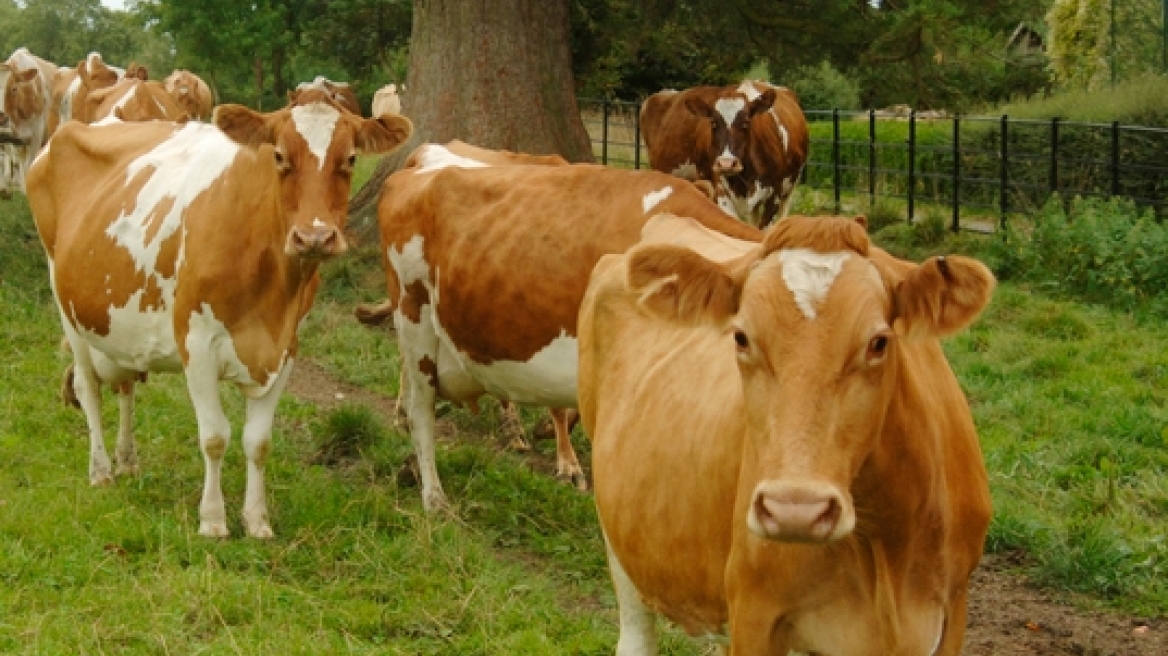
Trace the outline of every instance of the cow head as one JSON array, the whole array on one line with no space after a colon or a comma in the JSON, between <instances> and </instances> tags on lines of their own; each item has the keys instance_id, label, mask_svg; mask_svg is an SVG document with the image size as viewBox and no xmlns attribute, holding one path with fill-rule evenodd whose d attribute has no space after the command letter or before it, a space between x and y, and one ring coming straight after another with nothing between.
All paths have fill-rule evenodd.
<instances>
[{"instance_id":1,"label":"cow head","mask_svg":"<svg viewBox=\"0 0 1168 656\"><path fill-rule=\"evenodd\" d=\"M769 110L773 106L776 96L775 89L768 89L752 100L739 91L723 95L711 103L699 95L692 95L686 99L685 106L693 115L706 122L710 131L710 153L713 158L713 171L722 176L735 176L743 170L743 162L748 161L751 144L751 123L754 117Z\"/></svg>"},{"instance_id":2,"label":"cow head","mask_svg":"<svg viewBox=\"0 0 1168 656\"><path fill-rule=\"evenodd\" d=\"M281 211L289 226L284 250L288 255L316 259L343 253L348 248L343 234L353 169L357 153L383 153L394 149L406 140L413 131L409 119L396 115L364 120L325 102L315 102L305 105L292 106L267 114L259 113L239 105L223 105L216 108L213 121L227 136L238 143L252 147L269 144L273 164L279 176Z\"/></svg>"},{"instance_id":3,"label":"cow head","mask_svg":"<svg viewBox=\"0 0 1168 656\"><path fill-rule=\"evenodd\" d=\"M14 134L16 123L26 121L32 118L44 109L44 100L39 77L39 68L31 68L22 70L10 62L5 62L0 65L0 89L4 90L0 102L0 132L9 135Z\"/></svg>"},{"instance_id":4,"label":"cow head","mask_svg":"<svg viewBox=\"0 0 1168 656\"><path fill-rule=\"evenodd\" d=\"M322 92L333 102L343 109L356 115L360 116L361 112L359 103L355 93L348 83L332 81L322 76L317 76L313 81L298 84L295 90L289 90L288 95L290 105L307 104L313 96L313 92Z\"/></svg>"},{"instance_id":5,"label":"cow head","mask_svg":"<svg viewBox=\"0 0 1168 656\"><path fill-rule=\"evenodd\" d=\"M851 491L855 480L880 443L886 413L901 381L905 342L946 336L969 325L989 301L995 280L981 263L964 257L933 258L918 266L873 253L861 222L838 218L790 218L775 225L755 251L727 264L715 263L679 246L645 245L629 253L628 287L640 292L644 308L674 321L712 325L724 336L724 357L735 357L742 385L746 431L739 483L738 508L745 508L746 528L763 539L825 543L849 535L857 523Z\"/></svg>"},{"instance_id":6,"label":"cow head","mask_svg":"<svg viewBox=\"0 0 1168 656\"><path fill-rule=\"evenodd\" d=\"M90 96L103 90L112 87L124 78L124 72L119 69L106 65L99 53L94 52L89 54L86 59L79 63L76 69L79 81L78 89L73 98L74 113L73 117L84 122L93 122L93 115L101 104L102 100L92 100Z\"/></svg>"}]
</instances>

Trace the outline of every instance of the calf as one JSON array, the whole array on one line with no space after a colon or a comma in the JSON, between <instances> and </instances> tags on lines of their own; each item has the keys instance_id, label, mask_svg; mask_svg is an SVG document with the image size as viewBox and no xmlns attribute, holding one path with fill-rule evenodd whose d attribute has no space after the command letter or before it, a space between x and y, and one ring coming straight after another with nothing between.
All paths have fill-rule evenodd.
<instances>
[{"instance_id":1,"label":"calf","mask_svg":"<svg viewBox=\"0 0 1168 656\"><path fill-rule=\"evenodd\" d=\"M968 578L979 560L991 513L987 478L969 407L937 340L967 326L988 303L995 281L984 265L964 257L932 258L920 265L897 260L871 245L861 224L840 218L789 218L768 232L762 244L736 243L679 218L662 216L647 225L643 241L624 255L604 257L595 269L580 311L580 411L592 443L595 497L620 610L619 656L656 655L655 614L662 614L693 635L728 633L730 654L830 654L834 656L956 656L964 640Z\"/></svg>"},{"instance_id":2,"label":"calf","mask_svg":"<svg viewBox=\"0 0 1168 656\"><path fill-rule=\"evenodd\" d=\"M206 120L210 118L213 106L213 96L209 87L200 77L185 69L174 70L164 81L163 85L165 89L171 96L185 111L189 117L198 120Z\"/></svg>"}]
</instances>

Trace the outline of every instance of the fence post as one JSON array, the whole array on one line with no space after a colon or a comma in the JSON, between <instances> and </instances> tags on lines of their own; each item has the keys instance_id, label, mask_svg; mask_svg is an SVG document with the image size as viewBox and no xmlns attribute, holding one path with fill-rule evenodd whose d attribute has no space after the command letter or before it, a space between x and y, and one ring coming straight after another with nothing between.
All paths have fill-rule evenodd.
<instances>
[{"instance_id":1,"label":"fence post","mask_svg":"<svg viewBox=\"0 0 1168 656\"><path fill-rule=\"evenodd\" d=\"M875 205L876 187L876 115L874 109L869 109L869 162L868 179L869 185L870 207Z\"/></svg>"},{"instance_id":2,"label":"fence post","mask_svg":"<svg viewBox=\"0 0 1168 656\"><path fill-rule=\"evenodd\" d=\"M1008 115L1002 115L1000 122L1000 215L1001 230L1005 231L1007 224L1008 202Z\"/></svg>"},{"instance_id":3,"label":"fence post","mask_svg":"<svg viewBox=\"0 0 1168 656\"><path fill-rule=\"evenodd\" d=\"M609 119L610 107L608 98L606 96L602 102L602 152L601 156L602 164L607 165L608 163L609 124Z\"/></svg>"},{"instance_id":4,"label":"fence post","mask_svg":"<svg viewBox=\"0 0 1168 656\"><path fill-rule=\"evenodd\" d=\"M840 134L839 109L835 108L832 115L833 119L833 178L834 200L834 207L837 214L841 212L842 208L841 201L841 186L840 149Z\"/></svg>"},{"instance_id":5,"label":"fence post","mask_svg":"<svg viewBox=\"0 0 1168 656\"><path fill-rule=\"evenodd\" d=\"M952 155L953 159L952 180L952 232L956 233L960 232L961 178L961 152L960 129L960 114L955 114L953 118L953 148Z\"/></svg>"},{"instance_id":6,"label":"fence post","mask_svg":"<svg viewBox=\"0 0 1168 656\"><path fill-rule=\"evenodd\" d=\"M1059 118L1055 117L1051 119L1051 128L1050 137L1051 141L1050 148L1050 171L1049 176L1050 192L1052 195L1057 194L1059 190L1058 179L1058 160L1059 138Z\"/></svg>"},{"instance_id":7,"label":"fence post","mask_svg":"<svg viewBox=\"0 0 1168 656\"><path fill-rule=\"evenodd\" d=\"M1119 121L1113 121L1111 128L1111 156L1110 160L1111 176L1111 196L1116 196L1120 194L1120 128Z\"/></svg>"},{"instance_id":8,"label":"fence post","mask_svg":"<svg viewBox=\"0 0 1168 656\"><path fill-rule=\"evenodd\" d=\"M633 118L634 126L634 169L639 171L640 167L641 154L640 117L641 104L638 102L634 104L634 110L635 114Z\"/></svg>"},{"instance_id":9,"label":"fence post","mask_svg":"<svg viewBox=\"0 0 1168 656\"><path fill-rule=\"evenodd\" d=\"M908 132L908 165L907 218L910 225L913 223L914 216L915 194L915 157L916 109L910 110Z\"/></svg>"}]
</instances>

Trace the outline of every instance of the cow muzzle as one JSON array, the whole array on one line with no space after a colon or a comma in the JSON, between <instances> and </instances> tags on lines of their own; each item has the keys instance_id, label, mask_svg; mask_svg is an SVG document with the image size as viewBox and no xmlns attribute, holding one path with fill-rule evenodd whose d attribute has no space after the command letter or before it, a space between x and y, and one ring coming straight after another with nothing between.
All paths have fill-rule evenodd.
<instances>
[{"instance_id":1,"label":"cow muzzle","mask_svg":"<svg viewBox=\"0 0 1168 656\"><path fill-rule=\"evenodd\" d=\"M855 513L849 498L834 485L815 483L793 483L773 481L764 481L754 489L747 516L748 529L764 539L789 542L822 543L840 539L851 532L855 524Z\"/></svg>"},{"instance_id":2,"label":"cow muzzle","mask_svg":"<svg viewBox=\"0 0 1168 656\"><path fill-rule=\"evenodd\" d=\"M737 156L728 156L724 155L716 158L714 167L718 173L725 176L736 175L740 173L743 169L741 161Z\"/></svg>"},{"instance_id":3,"label":"cow muzzle","mask_svg":"<svg viewBox=\"0 0 1168 656\"><path fill-rule=\"evenodd\" d=\"M342 254L347 250L347 244L341 231L335 227L329 226L315 226L313 227L295 227L290 231L287 241L285 251L287 255L297 256L314 259L322 259Z\"/></svg>"}]
</instances>

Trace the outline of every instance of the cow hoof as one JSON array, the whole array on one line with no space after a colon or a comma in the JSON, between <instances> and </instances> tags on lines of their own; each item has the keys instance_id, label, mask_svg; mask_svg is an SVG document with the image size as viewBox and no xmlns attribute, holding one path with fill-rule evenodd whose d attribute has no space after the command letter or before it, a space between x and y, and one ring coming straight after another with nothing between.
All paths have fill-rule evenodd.
<instances>
[{"instance_id":1,"label":"cow hoof","mask_svg":"<svg viewBox=\"0 0 1168 656\"><path fill-rule=\"evenodd\" d=\"M274 538L274 533L270 526L265 522L260 525L256 526L249 525L246 531L248 536L252 538L265 540Z\"/></svg>"},{"instance_id":2,"label":"cow hoof","mask_svg":"<svg viewBox=\"0 0 1168 656\"><path fill-rule=\"evenodd\" d=\"M438 491L423 495L423 504L426 512L431 513L448 512L451 508L443 492Z\"/></svg>"},{"instance_id":3,"label":"cow hoof","mask_svg":"<svg viewBox=\"0 0 1168 656\"><path fill-rule=\"evenodd\" d=\"M107 468L104 472L90 473L90 484L94 487L108 487L113 485L114 479Z\"/></svg>"},{"instance_id":4,"label":"cow hoof","mask_svg":"<svg viewBox=\"0 0 1168 656\"><path fill-rule=\"evenodd\" d=\"M116 476L137 476L139 473L139 465L135 456L134 458L119 459L115 472Z\"/></svg>"},{"instance_id":5,"label":"cow hoof","mask_svg":"<svg viewBox=\"0 0 1168 656\"><path fill-rule=\"evenodd\" d=\"M230 535L227 527L224 523L208 522L202 522L198 532L202 536L212 538L226 538Z\"/></svg>"},{"instance_id":6,"label":"cow hoof","mask_svg":"<svg viewBox=\"0 0 1168 656\"><path fill-rule=\"evenodd\" d=\"M581 468L577 466L573 467L561 467L557 467L557 477L564 482L571 485L581 492L586 492L589 488L587 478Z\"/></svg>"}]
</instances>

